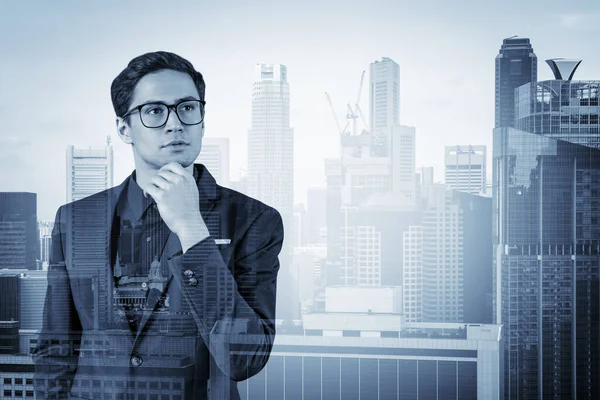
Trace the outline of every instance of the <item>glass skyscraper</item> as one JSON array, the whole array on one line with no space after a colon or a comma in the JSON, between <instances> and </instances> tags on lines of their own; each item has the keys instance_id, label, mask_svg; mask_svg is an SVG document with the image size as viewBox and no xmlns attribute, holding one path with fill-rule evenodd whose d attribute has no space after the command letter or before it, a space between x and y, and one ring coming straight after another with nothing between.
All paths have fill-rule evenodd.
<instances>
[{"instance_id":1,"label":"glass skyscraper","mask_svg":"<svg viewBox=\"0 0 600 400\"><path fill-rule=\"evenodd\" d=\"M11 269L26 269L35 270L37 266L36 259L38 255L39 251L37 228L37 194L25 192L0 192L0 269L6 268Z\"/></svg>"},{"instance_id":2,"label":"glass skyscraper","mask_svg":"<svg viewBox=\"0 0 600 400\"><path fill-rule=\"evenodd\" d=\"M515 91L515 124L518 129L551 137L594 148L600 149L599 91L600 81L579 81L551 80L523 85Z\"/></svg>"},{"instance_id":3,"label":"glass skyscraper","mask_svg":"<svg viewBox=\"0 0 600 400\"><path fill-rule=\"evenodd\" d=\"M535 54L528 38L523 38L514 37L505 39L495 60L495 128L505 126L510 127L514 127L514 92L516 88L524 84L537 81L537 58Z\"/></svg>"},{"instance_id":4,"label":"glass skyscraper","mask_svg":"<svg viewBox=\"0 0 600 400\"><path fill-rule=\"evenodd\" d=\"M493 170L493 194L495 322L505 326L505 393L509 399L567 398L590 399L600 398L600 280L600 167L598 82L555 80L522 85L515 92L515 128L503 127L494 129Z\"/></svg>"}]
</instances>

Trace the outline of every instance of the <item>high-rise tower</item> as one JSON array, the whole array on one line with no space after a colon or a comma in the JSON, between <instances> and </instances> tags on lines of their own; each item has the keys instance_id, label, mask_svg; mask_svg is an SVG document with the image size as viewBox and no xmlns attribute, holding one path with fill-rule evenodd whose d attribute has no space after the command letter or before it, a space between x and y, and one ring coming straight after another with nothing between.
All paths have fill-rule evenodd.
<instances>
[{"instance_id":1,"label":"high-rise tower","mask_svg":"<svg viewBox=\"0 0 600 400\"><path fill-rule=\"evenodd\" d=\"M294 188L294 143L293 130L290 126L290 92L287 77L287 69L285 65L260 63L255 66L255 74L252 98L252 123L248 133L248 162L247 175L248 195L273 207L280 212L286 233L292 233ZM289 259L292 247L291 235L286 236L280 255L281 265L278 292L285 295L278 299L278 318L299 318L299 305L291 291L294 287L286 287L290 280L289 269Z\"/></svg>"},{"instance_id":2,"label":"high-rise tower","mask_svg":"<svg viewBox=\"0 0 600 400\"><path fill-rule=\"evenodd\" d=\"M389 144L391 132L391 126L399 124L400 110L400 101L399 82L400 68L398 64L389 58L383 57L380 61L376 61L370 64L370 127L372 135L373 145L372 151L374 156L387 156L389 151Z\"/></svg>"},{"instance_id":3,"label":"high-rise tower","mask_svg":"<svg viewBox=\"0 0 600 400\"><path fill-rule=\"evenodd\" d=\"M534 52L529 39L525 38L512 37L503 40L503 43L495 60L495 127L510 127L514 126L514 111L515 107L514 98L514 92L516 88L524 84L537 81L537 57Z\"/></svg>"},{"instance_id":4,"label":"high-rise tower","mask_svg":"<svg viewBox=\"0 0 600 400\"><path fill-rule=\"evenodd\" d=\"M109 188L114 185L113 178L113 149L110 137L108 135L105 149L75 149L73 145L68 146L66 158L67 171L67 189L66 193L67 203L81 199Z\"/></svg>"},{"instance_id":5,"label":"high-rise tower","mask_svg":"<svg viewBox=\"0 0 600 400\"><path fill-rule=\"evenodd\" d=\"M500 127L494 130L494 181L493 193L495 322L504 324L505 334L505 392L510 399L575 398L592 399L600 397L600 305L600 126L599 81L571 81L578 61L554 59L550 63L557 79L525 84L515 90L515 128Z\"/></svg>"}]
</instances>

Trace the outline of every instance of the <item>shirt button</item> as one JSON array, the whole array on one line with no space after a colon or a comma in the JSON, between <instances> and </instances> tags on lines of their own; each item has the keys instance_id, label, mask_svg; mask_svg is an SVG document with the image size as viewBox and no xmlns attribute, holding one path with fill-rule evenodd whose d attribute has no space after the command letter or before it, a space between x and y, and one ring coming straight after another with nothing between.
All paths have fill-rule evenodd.
<instances>
[{"instance_id":1,"label":"shirt button","mask_svg":"<svg viewBox=\"0 0 600 400\"><path fill-rule=\"evenodd\" d=\"M197 279L192 277L188 280L188 284L191 286L196 286L198 282L198 280Z\"/></svg>"},{"instance_id":2,"label":"shirt button","mask_svg":"<svg viewBox=\"0 0 600 400\"><path fill-rule=\"evenodd\" d=\"M187 278L192 278L194 276L194 272L188 269L184 272L184 276Z\"/></svg>"},{"instance_id":3,"label":"shirt button","mask_svg":"<svg viewBox=\"0 0 600 400\"><path fill-rule=\"evenodd\" d=\"M134 355L135 356L131 356L130 361L132 366L136 367L140 366L143 362L143 360L140 356Z\"/></svg>"},{"instance_id":4,"label":"shirt button","mask_svg":"<svg viewBox=\"0 0 600 400\"><path fill-rule=\"evenodd\" d=\"M152 241L151 240L151 237L147 237L146 240L148 242Z\"/></svg>"}]
</instances>

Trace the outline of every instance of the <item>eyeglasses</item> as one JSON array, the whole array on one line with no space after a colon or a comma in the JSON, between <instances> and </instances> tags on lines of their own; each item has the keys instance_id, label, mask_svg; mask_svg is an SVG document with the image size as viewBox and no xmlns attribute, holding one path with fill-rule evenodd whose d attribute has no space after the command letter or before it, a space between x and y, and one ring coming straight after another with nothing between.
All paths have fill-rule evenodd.
<instances>
[{"instance_id":1,"label":"eyeglasses","mask_svg":"<svg viewBox=\"0 0 600 400\"><path fill-rule=\"evenodd\" d=\"M204 116L204 107L207 102L200 100L185 100L173 105L158 102L139 105L127 112L123 117L124 118L136 111L138 111L143 125L148 128L159 128L165 125L169 117L171 109L174 109L177 116L183 125L196 125L202 123Z\"/></svg>"}]
</instances>

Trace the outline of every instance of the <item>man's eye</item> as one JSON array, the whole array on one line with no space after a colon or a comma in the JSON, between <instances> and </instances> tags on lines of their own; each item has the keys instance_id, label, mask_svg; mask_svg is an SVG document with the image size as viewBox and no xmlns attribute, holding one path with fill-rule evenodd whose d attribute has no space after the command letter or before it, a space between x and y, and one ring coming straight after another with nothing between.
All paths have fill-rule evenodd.
<instances>
[{"instance_id":1,"label":"man's eye","mask_svg":"<svg viewBox=\"0 0 600 400\"><path fill-rule=\"evenodd\" d=\"M162 108L158 107L150 107L152 108L148 108L146 111L147 114L152 114L154 115L159 114L163 112Z\"/></svg>"},{"instance_id":2,"label":"man's eye","mask_svg":"<svg viewBox=\"0 0 600 400\"><path fill-rule=\"evenodd\" d=\"M189 105L185 105L181 108L183 108L183 111L192 111L196 108L195 107L194 105L191 105L187 104Z\"/></svg>"}]
</instances>

